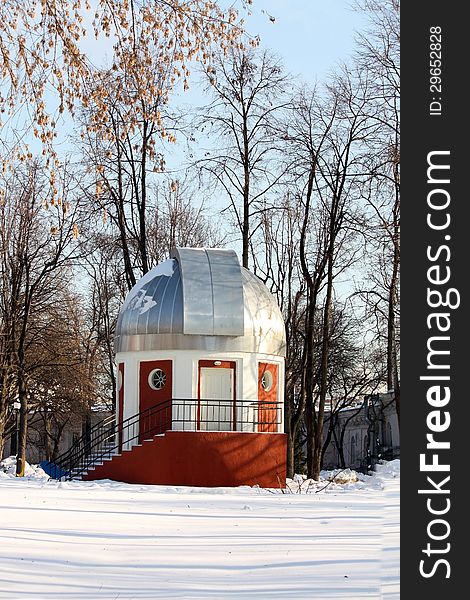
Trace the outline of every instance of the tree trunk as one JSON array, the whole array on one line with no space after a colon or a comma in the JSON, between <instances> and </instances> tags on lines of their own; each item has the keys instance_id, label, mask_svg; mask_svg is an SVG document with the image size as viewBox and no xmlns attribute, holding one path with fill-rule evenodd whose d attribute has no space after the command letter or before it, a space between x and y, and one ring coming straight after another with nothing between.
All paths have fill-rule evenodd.
<instances>
[{"instance_id":1,"label":"tree trunk","mask_svg":"<svg viewBox=\"0 0 470 600\"><path fill-rule=\"evenodd\" d=\"M337 444L338 452L340 463L340 468L344 469L346 467L346 463L344 453L344 439L345 429L343 428L340 435L339 440L337 440Z\"/></svg>"},{"instance_id":2,"label":"tree trunk","mask_svg":"<svg viewBox=\"0 0 470 600\"><path fill-rule=\"evenodd\" d=\"M149 262L147 244L147 226L146 219L147 199L146 166L148 135L148 122L144 118L143 127L143 131L142 135L143 139L143 143L141 161L140 195L140 203L138 203L139 221L139 238L138 242L142 265L142 274L145 275L149 270Z\"/></svg>"},{"instance_id":3,"label":"tree trunk","mask_svg":"<svg viewBox=\"0 0 470 600\"><path fill-rule=\"evenodd\" d=\"M28 408L27 403L26 391L22 373L19 376L19 398L20 406L19 417L18 440L18 449L16 467L16 477L23 477L25 472L26 460L27 429L27 412Z\"/></svg>"},{"instance_id":4,"label":"tree trunk","mask_svg":"<svg viewBox=\"0 0 470 600\"><path fill-rule=\"evenodd\" d=\"M319 480L322 463L323 431L324 413L327 389L328 364L330 344L330 325L332 309L333 274L334 244L335 238L333 234L333 219L330 229L330 240L328 252L328 264L327 287L323 319L320 376L320 381L319 402L314 431L314 445L311 477L316 480Z\"/></svg>"},{"instance_id":5,"label":"tree trunk","mask_svg":"<svg viewBox=\"0 0 470 600\"><path fill-rule=\"evenodd\" d=\"M399 185L400 178L398 162L394 167L395 198L393 228L393 259L392 272L388 300L388 316L387 339L387 384L389 390L394 389L396 409L398 420L398 425L400 428L400 398L398 364L396 334L396 307L398 299L398 285L400 260L399 237L400 236L399 223L400 190Z\"/></svg>"},{"instance_id":6,"label":"tree trunk","mask_svg":"<svg viewBox=\"0 0 470 600\"><path fill-rule=\"evenodd\" d=\"M333 435L333 431L336 426L337 422L337 416L338 418L336 411L334 414L332 407L330 409L330 417L327 434L324 442L322 448L322 453L321 460L323 464L325 454L331 442Z\"/></svg>"},{"instance_id":7,"label":"tree trunk","mask_svg":"<svg viewBox=\"0 0 470 600\"><path fill-rule=\"evenodd\" d=\"M133 268L126 231L126 218L124 202L124 184L122 178L123 169L122 164L121 148L119 142L117 145L117 162L118 192L116 193L110 190L116 207L116 216L119 233L122 252L126 281L129 291L136 283L136 279Z\"/></svg>"},{"instance_id":8,"label":"tree trunk","mask_svg":"<svg viewBox=\"0 0 470 600\"><path fill-rule=\"evenodd\" d=\"M250 192L249 147L248 139L247 118L244 114L243 133L243 144L244 154L243 158L244 168L243 203L243 219L242 242L243 246L242 259L242 265L244 268L248 268L249 247L250 233L249 213L250 209L250 202L249 198Z\"/></svg>"},{"instance_id":9,"label":"tree trunk","mask_svg":"<svg viewBox=\"0 0 470 600\"><path fill-rule=\"evenodd\" d=\"M313 451L314 443L316 416L315 403L313 374L314 364L314 329L313 318L315 307L312 304L309 308L310 313L306 335L307 341L306 361L303 367L302 379L306 397L305 414L305 422L307 434L306 460L307 464L307 476L312 477L313 470L314 450Z\"/></svg>"},{"instance_id":10,"label":"tree trunk","mask_svg":"<svg viewBox=\"0 0 470 600\"><path fill-rule=\"evenodd\" d=\"M2 382L2 386L0 388L0 461L3 457L3 454L5 439L6 418L7 414L7 402L6 398L7 396L5 392L6 386L4 382Z\"/></svg>"},{"instance_id":11,"label":"tree trunk","mask_svg":"<svg viewBox=\"0 0 470 600\"><path fill-rule=\"evenodd\" d=\"M295 474L295 442L296 436L294 432L289 432L287 436L287 460L286 477L292 479Z\"/></svg>"},{"instance_id":12,"label":"tree trunk","mask_svg":"<svg viewBox=\"0 0 470 600\"><path fill-rule=\"evenodd\" d=\"M295 455L295 435L292 429L292 423L291 412L294 407L289 404L290 397L285 387L285 399L284 414L285 432L287 436L286 472L286 476L289 478L293 477L295 469L294 459Z\"/></svg>"},{"instance_id":13,"label":"tree trunk","mask_svg":"<svg viewBox=\"0 0 470 600\"><path fill-rule=\"evenodd\" d=\"M52 436L51 419L47 411L44 418L44 424L46 436L46 447L45 449L46 453L46 457L48 461L52 462L52 451L51 444Z\"/></svg>"},{"instance_id":14,"label":"tree trunk","mask_svg":"<svg viewBox=\"0 0 470 600\"><path fill-rule=\"evenodd\" d=\"M395 401L395 405L397 416L399 430L400 428L400 386L398 380L397 382L394 389L395 389L394 395Z\"/></svg>"},{"instance_id":15,"label":"tree trunk","mask_svg":"<svg viewBox=\"0 0 470 600\"><path fill-rule=\"evenodd\" d=\"M14 431L10 437L10 455L12 456L16 456L18 452L18 425L19 427L18 418L18 411L15 411L15 427ZM4 452L0 452L0 456L2 453ZM3 447L1 450L3 451Z\"/></svg>"},{"instance_id":16,"label":"tree trunk","mask_svg":"<svg viewBox=\"0 0 470 600\"><path fill-rule=\"evenodd\" d=\"M54 438L54 442L51 455L51 462L55 462L59 454L60 442L62 438L63 431L69 419L66 419L61 425L57 427L57 434Z\"/></svg>"},{"instance_id":17,"label":"tree trunk","mask_svg":"<svg viewBox=\"0 0 470 600\"><path fill-rule=\"evenodd\" d=\"M388 390L393 390L396 380L396 347L395 306L396 288L397 284L398 268L396 263L393 268L392 278L390 288L388 302L387 344L387 382Z\"/></svg>"},{"instance_id":18,"label":"tree trunk","mask_svg":"<svg viewBox=\"0 0 470 600\"><path fill-rule=\"evenodd\" d=\"M313 405L314 401L313 394L307 403L305 411L305 422L307 434L306 456L307 468L307 476L312 477L313 470L314 452L314 409Z\"/></svg>"},{"instance_id":19,"label":"tree trunk","mask_svg":"<svg viewBox=\"0 0 470 600\"><path fill-rule=\"evenodd\" d=\"M91 421L91 407L90 407L85 416L84 430L85 440L85 452L87 456L89 454L92 440L91 439L91 430L92 426Z\"/></svg>"}]
</instances>

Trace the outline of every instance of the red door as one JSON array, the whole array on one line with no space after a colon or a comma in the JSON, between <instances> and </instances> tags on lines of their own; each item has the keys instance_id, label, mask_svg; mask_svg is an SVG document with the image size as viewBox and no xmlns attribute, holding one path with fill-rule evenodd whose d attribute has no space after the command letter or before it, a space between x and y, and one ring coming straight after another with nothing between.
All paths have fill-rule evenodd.
<instances>
[{"instance_id":1,"label":"red door","mask_svg":"<svg viewBox=\"0 0 470 600\"><path fill-rule=\"evenodd\" d=\"M280 415L278 416L277 398L278 382L278 365L267 363L259 363L258 374L258 399L259 403L258 408L258 432L277 432L277 421L280 421Z\"/></svg>"},{"instance_id":2,"label":"red door","mask_svg":"<svg viewBox=\"0 0 470 600\"><path fill-rule=\"evenodd\" d=\"M124 363L119 363L118 366L117 380L118 402L118 416L119 420L118 423L119 427L118 429L119 433L118 434L119 452L122 452L123 420L124 394Z\"/></svg>"},{"instance_id":3,"label":"red door","mask_svg":"<svg viewBox=\"0 0 470 600\"><path fill-rule=\"evenodd\" d=\"M139 423L139 441L146 439L151 439L153 435L159 434L171 428L172 422L172 360L160 360L158 361L146 361L140 363L139 397L139 410L140 414Z\"/></svg>"}]
</instances>

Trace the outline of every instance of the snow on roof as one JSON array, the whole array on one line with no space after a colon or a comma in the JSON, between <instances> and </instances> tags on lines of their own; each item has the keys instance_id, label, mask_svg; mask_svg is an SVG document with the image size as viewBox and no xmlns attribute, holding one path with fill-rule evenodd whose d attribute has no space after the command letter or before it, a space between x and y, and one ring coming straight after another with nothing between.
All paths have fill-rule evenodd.
<instances>
[{"instance_id":1,"label":"snow on roof","mask_svg":"<svg viewBox=\"0 0 470 600\"><path fill-rule=\"evenodd\" d=\"M132 300L138 296L146 285L154 279L160 277L172 277L176 260L172 259L168 259L149 270L136 284L127 294L121 309L121 311L126 309Z\"/></svg>"}]
</instances>

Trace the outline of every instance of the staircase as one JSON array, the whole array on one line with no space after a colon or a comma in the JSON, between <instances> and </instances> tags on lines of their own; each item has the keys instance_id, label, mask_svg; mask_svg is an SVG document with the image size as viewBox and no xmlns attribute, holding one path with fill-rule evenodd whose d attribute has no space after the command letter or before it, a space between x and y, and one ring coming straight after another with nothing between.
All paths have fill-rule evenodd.
<instances>
[{"instance_id":1,"label":"staircase","mask_svg":"<svg viewBox=\"0 0 470 600\"><path fill-rule=\"evenodd\" d=\"M167 430L171 429L172 419L172 401L168 400L138 413L118 423L115 422L115 416L109 417L99 422L79 438L71 448L61 455L54 462L44 461L39 464L49 476L58 480L64 480L81 479L87 472L120 455L131 450L146 440L162 434Z\"/></svg>"},{"instance_id":2,"label":"staircase","mask_svg":"<svg viewBox=\"0 0 470 600\"><path fill-rule=\"evenodd\" d=\"M94 466L99 465L108 460L112 460L113 457L119 455L116 451L114 443L108 440L99 449L97 448L92 449L91 453L86 457L86 461L80 461L79 464L71 469L71 479L82 479L82 474L87 471L94 468ZM85 465L85 471L83 468Z\"/></svg>"},{"instance_id":3,"label":"staircase","mask_svg":"<svg viewBox=\"0 0 470 600\"><path fill-rule=\"evenodd\" d=\"M158 451L168 432L157 434L148 439L144 439L141 444L137 444L118 453L103 457L97 461L84 472L80 474L79 479L90 480L109 478L121 481L128 477L133 473L140 468L147 470L149 465L148 456L148 451L154 457L164 458L158 455Z\"/></svg>"}]
</instances>

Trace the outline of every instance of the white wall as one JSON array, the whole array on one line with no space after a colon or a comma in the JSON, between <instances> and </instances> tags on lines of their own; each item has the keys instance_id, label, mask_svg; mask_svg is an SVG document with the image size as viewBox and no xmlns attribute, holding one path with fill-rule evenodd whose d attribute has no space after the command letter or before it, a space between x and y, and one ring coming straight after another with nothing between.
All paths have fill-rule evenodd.
<instances>
[{"instance_id":1,"label":"white wall","mask_svg":"<svg viewBox=\"0 0 470 600\"><path fill-rule=\"evenodd\" d=\"M236 365L236 400L258 400L258 363L263 361L279 365L278 392L278 401L282 403L284 399L284 358L273 355L235 352L231 353L213 353L196 350L165 351L144 351L120 353L116 354L116 364L124 362L124 420L139 412L138 400L139 396L139 365L141 361L160 360L172 360L173 364L172 387L172 398L177 399L198 398L198 360L209 360L234 361ZM283 404L280 408L281 424L279 428L280 433L284 431L283 421L284 417ZM245 425L243 430L253 431L253 427ZM174 429L182 429L182 424L175 423ZM186 410L185 418L189 417L190 406ZM173 417L177 418L175 406ZM242 409L249 412L249 407ZM189 428L187 423L185 429Z\"/></svg>"}]
</instances>

